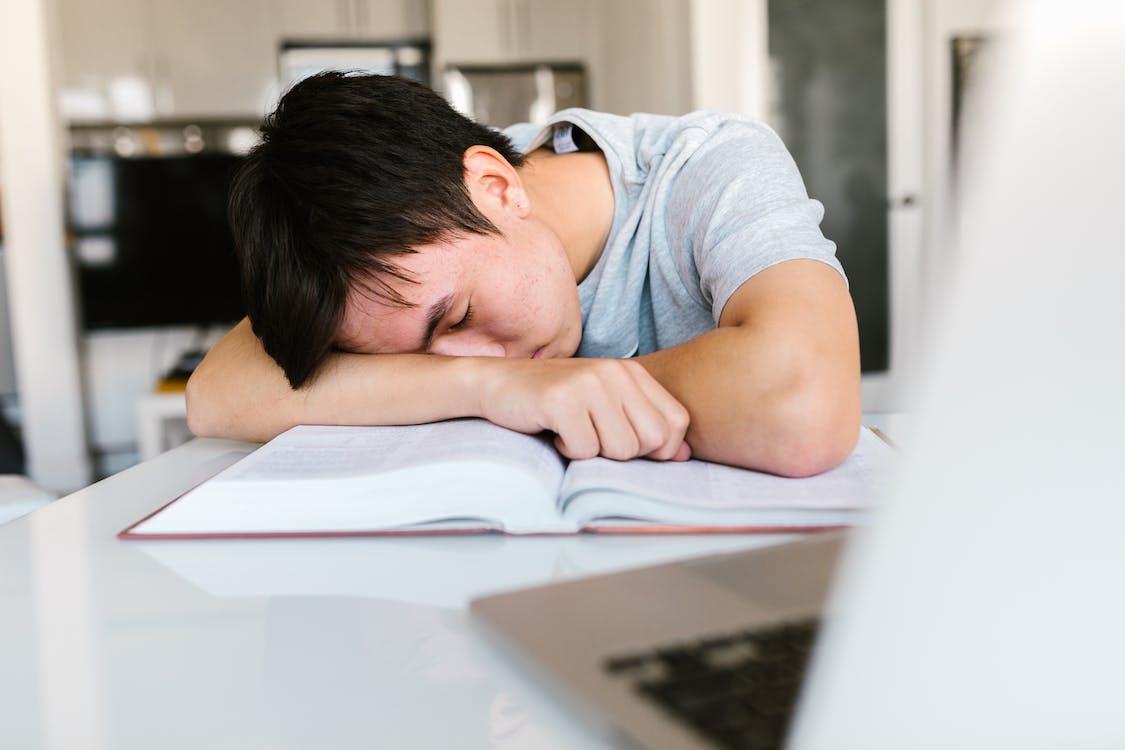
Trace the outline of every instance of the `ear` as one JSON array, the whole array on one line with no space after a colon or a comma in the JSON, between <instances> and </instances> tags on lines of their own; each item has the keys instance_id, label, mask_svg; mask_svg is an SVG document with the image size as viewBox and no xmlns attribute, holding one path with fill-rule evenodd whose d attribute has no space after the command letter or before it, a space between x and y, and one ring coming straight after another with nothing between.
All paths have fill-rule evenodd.
<instances>
[{"instance_id":1,"label":"ear","mask_svg":"<svg viewBox=\"0 0 1125 750\"><path fill-rule=\"evenodd\" d=\"M464 174L467 188L477 206L481 208L488 206L497 209L508 211L520 218L526 217L530 212L530 200L517 171L500 153L488 146L474 145L466 150L463 157Z\"/></svg>"}]
</instances>

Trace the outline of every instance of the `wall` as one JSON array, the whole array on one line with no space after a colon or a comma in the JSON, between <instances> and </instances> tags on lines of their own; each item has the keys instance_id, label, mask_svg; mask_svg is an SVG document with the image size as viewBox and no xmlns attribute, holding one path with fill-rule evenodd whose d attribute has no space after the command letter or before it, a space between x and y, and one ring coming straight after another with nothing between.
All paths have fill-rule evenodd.
<instances>
[{"instance_id":1,"label":"wall","mask_svg":"<svg viewBox=\"0 0 1125 750\"><path fill-rule=\"evenodd\" d=\"M690 65L692 108L734 112L765 119L768 113L769 95L768 19L767 0L693 0L690 4Z\"/></svg>"},{"instance_id":2,"label":"wall","mask_svg":"<svg viewBox=\"0 0 1125 750\"><path fill-rule=\"evenodd\" d=\"M73 297L63 235L62 174L62 136L54 99L55 85L57 24L53 4L39 0L6 0L0 8L0 165L4 185L5 261L26 454L28 475L49 489L64 492L83 486L90 476L83 433Z\"/></svg>"},{"instance_id":3,"label":"wall","mask_svg":"<svg viewBox=\"0 0 1125 750\"><path fill-rule=\"evenodd\" d=\"M3 250L2 238L0 238L0 404L7 404L15 399L17 392L17 388L11 328L8 312L8 298L6 266L6 257ZM4 188L0 184L0 192Z\"/></svg>"}]
</instances>

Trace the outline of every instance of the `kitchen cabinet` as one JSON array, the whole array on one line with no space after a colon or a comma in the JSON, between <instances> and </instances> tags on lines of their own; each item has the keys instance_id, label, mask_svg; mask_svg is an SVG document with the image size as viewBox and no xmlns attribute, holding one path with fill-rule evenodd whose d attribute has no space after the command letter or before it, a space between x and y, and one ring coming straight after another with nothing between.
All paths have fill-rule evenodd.
<instances>
[{"instance_id":1,"label":"kitchen cabinet","mask_svg":"<svg viewBox=\"0 0 1125 750\"><path fill-rule=\"evenodd\" d=\"M352 0L355 32L362 37L379 40L384 39L408 37L418 38L430 36L430 24L429 3L418 0Z\"/></svg>"},{"instance_id":2,"label":"kitchen cabinet","mask_svg":"<svg viewBox=\"0 0 1125 750\"><path fill-rule=\"evenodd\" d=\"M147 83L151 70L144 20L146 16L147 0L106 0L96 3L85 0L63 0L60 4L61 25L58 33L63 49L59 84L62 94L62 113L68 119L91 120L113 119L121 111L122 119L144 119L145 113L153 110L152 92ZM135 94L130 97L130 87ZM135 95L139 89L140 99Z\"/></svg>"},{"instance_id":3,"label":"kitchen cabinet","mask_svg":"<svg viewBox=\"0 0 1125 750\"><path fill-rule=\"evenodd\" d=\"M447 63L464 64L516 63L548 60L587 61L596 54L600 43L599 4L593 0L573 0L563 3L547 0L433 0L432 20L435 54L439 67Z\"/></svg>"},{"instance_id":4,"label":"kitchen cabinet","mask_svg":"<svg viewBox=\"0 0 1125 750\"><path fill-rule=\"evenodd\" d=\"M432 12L435 69L440 74L447 65L503 65L552 61L576 61L586 64L590 107L625 115L634 112L683 113L691 106L691 74L689 0L576 0L567 3L554 0L434 0Z\"/></svg>"},{"instance_id":5,"label":"kitchen cabinet","mask_svg":"<svg viewBox=\"0 0 1125 750\"><path fill-rule=\"evenodd\" d=\"M282 38L308 40L333 39L349 34L351 29L352 5L351 0L276 0L277 26Z\"/></svg>"},{"instance_id":6,"label":"kitchen cabinet","mask_svg":"<svg viewBox=\"0 0 1125 750\"><path fill-rule=\"evenodd\" d=\"M234 3L223 0L147 0L152 13L153 75L158 115L164 117L232 117L263 114L271 103L275 88L277 43L273 23L273 3L268 0L240 0Z\"/></svg>"},{"instance_id":7,"label":"kitchen cabinet","mask_svg":"<svg viewBox=\"0 0 1125 750\"><path fill-rule=\"evenodd\" d=\"M429 33L429 3L406 0L275 0L279 29L283 38L293 41L330 41L339 39L354 40L361 39L380 40L409 37L427 37Z\"/></svg>"},{"instance_id":8,"label":"kitchen cabinet","mask_svg":"<svg viewBox=\"0 0 1125 750\"><path fill-rule=\"evenodd\" d=\"M601 41L600 32L603 27L600 9L597 4L586 0L575 0L571 2L552 2L536 0L520 0L518 5L523 6L517 11L519 39L522 44L520 54L542 60L589 60L594 54Z\"/></svg>"},{"instance_id":9,"label":"kitchen cabinet","mask_svg":"<svg viewBox=\"0 0 1125 750\"><path fill-rule=\"evenodd\" d=\"M61 111L70 122L111 121L144 121L160 118L212 117L217 118L246 118L260 116L276 88L276 53L275 0L241 0L235 4L224 0L108 0L60 0L60 33L62 41Z\"/></svg>"},{"instance_id":10,"label":"kitchen cabinet","mask_svg":"<svg viewBox=\"0 0 1125 750\"><path fill-rule=\"evenodd\" d=\"M62 42L61 112L69 122L129 121L196 118L255 119L271 108L279 90L277 52L284 41L330 42L429 37L429 4L413 0L139 0L60 0L60 30Z\"/></svg>"}]
</instances>

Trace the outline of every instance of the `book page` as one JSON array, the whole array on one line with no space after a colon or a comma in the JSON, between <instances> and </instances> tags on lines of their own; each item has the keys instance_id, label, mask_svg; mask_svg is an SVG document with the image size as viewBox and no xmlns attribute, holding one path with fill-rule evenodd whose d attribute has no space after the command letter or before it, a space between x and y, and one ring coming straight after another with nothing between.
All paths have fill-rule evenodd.
<instances>
[{"instance_id":1,"label":"book page","mask_svg":"<svg viewBox=\"0 0 1125 750\"><path fill-rule=\"evenodd\" d=\"M297 426L279 436L220 476L223 481L300 479L359 476L404 469L420 465L479 460L509 464L527 470L541 478L548 491L557 491L565 464L547 439L520 434L478 419L460 419L429 424L402 426Z\"/></svg>"},{"instance_id":2,"label":"book page","mask_svg":"<svg viewBox=\"0 0 1125 750\"><path fill-rule=\"evenodd\" d=\"M736 512L740 523L750 516L738 512L771 511L770 517L780 517L774 511L824 511L849 511L867 507L884 483L894 458L894 450L865 428L855 450L839 467L814 477L793 479L696 460L684 462L659 462L644 460L617 462L601 458L571 462L564 479L559 502L565 516L577 521L577 513L586 521L592 513L608 517L641 517L652 521L725 523L724 517Z\"/></svg>"},{"instance_id":3,"label":"book page","mask_svg":"<svg viewBox=\"0 0 1125 750\"><path fill-rule=\"evenodd\" d=\"M571 528L557 514L555 503L565 463L545 439L513 432L481 420L458 420L427 425L380 427L299 426L285 433L135 527L131 534L189 535L367 532L448 521L464 529L492 528L519 531Z\"/></svg>"}]
</instances>

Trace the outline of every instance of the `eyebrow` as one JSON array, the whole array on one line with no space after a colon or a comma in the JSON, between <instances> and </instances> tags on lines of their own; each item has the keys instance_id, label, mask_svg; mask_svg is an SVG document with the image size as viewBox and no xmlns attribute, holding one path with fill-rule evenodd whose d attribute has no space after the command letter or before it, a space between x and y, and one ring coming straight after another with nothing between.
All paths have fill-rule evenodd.
<instances>
[{"instance_id":1,"label":"eyebrow","mask_svg":"<svg viewBox=\"0 0 1125 750\"><path fill-rule=\"evenodd\" d=\"M429 309L427 316L427 325L421 348L423 352L428 351L437 327L441 321L446 315L452 303L454 296L453 294L448 294L434 303Z\"/></svg>"}]
</instances>

